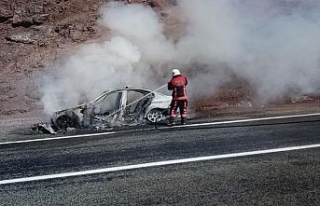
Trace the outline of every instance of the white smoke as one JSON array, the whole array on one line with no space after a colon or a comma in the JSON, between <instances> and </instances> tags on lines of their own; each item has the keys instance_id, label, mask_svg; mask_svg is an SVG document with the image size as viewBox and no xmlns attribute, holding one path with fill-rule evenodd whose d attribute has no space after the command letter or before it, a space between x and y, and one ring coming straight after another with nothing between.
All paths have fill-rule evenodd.
<instances>
[{"instance_id":1,"label":"white smoke","mask_svg":"<svg viewBox=\"0 0 320 206\"><path fill-rule=\"evenodd\" d=\"M43 91L44 94L43 99L45 111L51 112L61 108L75 106L84 97L88 99L94 98L107 89L117 87L124 87L128 81L138 84L140 84L140 76L137 74L133 80L131 76L135 69L134 69L133 65L139 62L141 57L140 53L137 47L123 37L114 37L108 42L91 44L84 47L76 54L71 55L66 62L60 67L61 69L56 79L52 82L46 81L46 86Z\"/></svg>"},{"instance_id":2,"label":"white smoke","mask_svg":"<svg viewBox=\"0 0 320 206\"><path fill-rule=\"evenodd\" d=\"M267 4L260 4L263 6L254 5L262 13L253 13L247 12L248 7L239 10L246 13L245 18L241 21L244 31L241 42L246 52L242 59L245 59L244 65L238 68L237 73L248 78L257 90L259 96L265 100L275 98L287 94L316 93L320 85L316 78L320 73L320 42L317 40L320 35L320 21L319 17L320 6L320 2L311 0L304 1L290 0L284 1L271 1ZM241 6L250 6L253 1L247 1L249 3Z\"/></svg>"},{"instance_id":3,"label":"white smoke","mask_svg":"<svg viewBox=\"0 0 320 206\"><path fill-rule=\"evenodd\" d=\"M189 62L211 65L211 70L203 75L197 75L200 80L207 79L211 76L214 81L218 81L217 85L225 82L225 76L214 74L221 67L221 63L239 76L246 78L256 91L261 101L271 100L289 92L301 93L316 92L320 84L316 79L320 72L320 41L317 40L320 35L320 2L315 0L300 1L296 0L248 0L244 1L228 0L219 0L215 1L203 0L198 1L186 0L180 0L179 4L184 14L189 21L187 35L180 40L177 46L180 59L186 58ZM204 81L198 81L206 88Z\"/></svg>"},{"instance_id":4,"label":"white smoke","mask_svg":"<svg viewBox=\"0 0 320 206\"><path fill-rule=\"evenodd\" d=\"M142 55L143 61L153 65L160 63L166 62L171 60L174 54L174 46L172 42L165 37L162 24L159 22L159 18L157 14L149 7L143 6L138 4L126 5L116 2L112 2L102 7L101 11L102 15L101 24L111 29L115 34L126 38L138 46L140 51Z\"/></svg>"},{"instance_id":5,"label":"white smoke","mask_svg":"<svg viewBox=\"0 0 320 206\"><path fill-rule=\"evenodd\" d=\"M46 82L43 92L43 102L48 113L62 108L76 105L84 97L91 99L106 89L124 86L128 84L132 86L155 88L165 83L170 76L170 69L177 66L190 78L190 94L197 93L212 94L215 89L230 79L230 72L247 80L262 101L268 101L283 95L292 93L296 94L317 92L320 87L320 83L316 80L320 74L320 2L316 0L214 0L179 0L178 5L181 15L186 19L187 25L182 37L174 41L169 36L165 36L163 26L157 13L149 7L136 4L128 4L113 2L104 5L101 10L100 24L110 29L113 36L110 40L101 44L97 43L84 46L80 51L73 55L59 68L60 72L51 83Z\"/></svg>"},{"instance_id":6,"label":"white smoke","mask_svg":"<svg viewBox=\"0 0 320 206\"><path fill-rule=\"evenodd\" d=\"M59 67L59 74L52 80L47 80L42 90L43 96L42 100L47 114L60 109L77 105L83 97L87 99L91 99L95 97L105 90L115 88L124 88L125 86L144 87L149 87L146 85L153 85L151 89L155 89L159 85L154 83L154 81L163 83L162 79L157 78L157 72L161 65L169 60L172 55L168 53L169 49L173 53L173 47L163 34L163 30L155 12L149 7L145 7L141 5L126 5L122 3L112 2L102 7L100 24L106 26L111 29L114 34L112 39L103 43L96 43L87 45L75 54L71 55L64 64Z\"/></svg>"}]
</instances>

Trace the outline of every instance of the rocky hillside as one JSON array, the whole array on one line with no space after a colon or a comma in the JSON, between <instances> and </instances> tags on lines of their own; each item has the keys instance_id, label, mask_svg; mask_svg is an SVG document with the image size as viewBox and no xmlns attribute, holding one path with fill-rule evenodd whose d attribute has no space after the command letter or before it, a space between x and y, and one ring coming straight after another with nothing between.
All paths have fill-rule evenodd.
<instances>
[{"instance_id":1,"label":"rocky hillside","mask_svg":"<svg viewBox=\"0 0 320 206\"><path fill-rule=\"evenodd\" d=\"M38 72L44 72L58 61L63 56L75 47L89 41L96 40L106 35L109 32L98 26L96 21L99 17L99 10L104 2L103 0L2 0L0 3L0 109L0 116L11 115L33 111L41 107L39 103L40 94L36 92L37 83L33 81ZM164 0L127 0L126 3L140 3L147 4L156 9L174 3L174 1Z\"/></svg>"}]
</instances>

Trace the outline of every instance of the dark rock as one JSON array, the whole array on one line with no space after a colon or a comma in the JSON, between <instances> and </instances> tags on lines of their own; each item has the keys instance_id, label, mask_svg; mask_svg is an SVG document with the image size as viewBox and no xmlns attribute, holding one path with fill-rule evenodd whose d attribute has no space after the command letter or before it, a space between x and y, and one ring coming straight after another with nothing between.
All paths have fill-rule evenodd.
<instances>
[{"instance_id":1,"label":"dark rock","mask_svg":"<svg viewBox=\"0 0 320 206\"><path fill-rule=\"evenodd\" d=\"M27 27L31 26L33 23L33 21L31 17L26 16L26 12L24 8L20 8L22 9L17 9L14 14L12 21L12 26L16 27L20 26Z\"/></svg>"},{"instance_id":2,"label":"dark rock","mask_svg":"<svg viewBox=\"0 0 320 206\"><path fill-rule=\"evenodd\" d=\"M12 26L16 27L20 26L25 27L29 27L33 25L38 25L42 24L46 21L49 14L44 14L44 9L43 5L39 4L40 5L34 4L32 4L28 5L28 4L23 7L16 9L13 16L12 22Z\"/></svg>"},{"instance_id":3,"label":"dark rock","mask_svg":"<svg viewBox=\"0 0 320 206\"><path fill-rule=\"evenodd\" d=\"M72 25L58 25L60 26L56 26L54 30L57 33L61 36L65 38L70 38L71 30L75 27Z\"/></svg>"},{"instance_id":4,"label":"dark rock","mask_svg":"<svg viewBox=\"0 0 320 206\"><path fill-rule=\"evenodd\" d=\"M5 22L11 18L11 16L7 16L0 13L0 23L1 23Z\"/></svg>"},{"instance_id":5,"label":"dark rock","mask_svg":"<svg viewBox=\"0 0 320 206\"><path fill-rule=\"evenodd\" d=\"M8 0L1 0L0 5L0 23L6 22L8 20L13 17L13 12L14 14L13 9L12 2Z\"/></svg>"}]
</instances>

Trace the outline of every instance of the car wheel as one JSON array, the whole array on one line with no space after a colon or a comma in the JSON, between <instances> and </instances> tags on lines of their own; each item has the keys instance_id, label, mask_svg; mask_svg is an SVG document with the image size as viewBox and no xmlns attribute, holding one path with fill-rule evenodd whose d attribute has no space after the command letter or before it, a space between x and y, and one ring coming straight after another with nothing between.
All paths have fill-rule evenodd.
<instances>
[{"instance_id":1,"label":"car wheel","mask_svg":"<svg viewBox=\"0 0 320 206\"><path fill-rule=\"evenodd\" d=\"M64 115L59 117L58 117L56 121L56 123L57 127L61 129L65 129L69 127L75 127L75 120L70 117L71 116Z\"/></svg>"},{"instance_id":2,"label":"car wheel","mask_svg":"<svg viewBox=\"0 0 320 206\"><path fill-rule=\"evenodd\" d=\"M157 109L153 109L147 113L146 118L149 122L154 123L162 121L164 118L163 110Z\"/></svg>"}]
</instances>

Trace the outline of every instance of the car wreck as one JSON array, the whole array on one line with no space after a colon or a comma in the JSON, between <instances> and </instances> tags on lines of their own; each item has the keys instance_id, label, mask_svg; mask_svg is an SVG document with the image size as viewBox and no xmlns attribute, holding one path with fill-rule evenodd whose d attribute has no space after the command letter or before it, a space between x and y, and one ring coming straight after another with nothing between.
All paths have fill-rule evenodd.
<instances>
[{"instance_id":1,"label":"car wreck","mask_svg":"<svg viewBox=\"0 0 320 206\"><path fill-rule=\"evenodd\" d=\"M150 123L152 124L163 121L168 118L169 109L172 97L161 93L144 89L125 88L123 89L117 89L104 92L99 96L93 100L89 102L81 104L73 108L61 110L53 113L50 122L53 131L62 130L67 131L68 128L92 128L99 129L127 125L134 125ZM45 124L38 124L39 127ZM47 124L45 128L49 128Z\"/></svg>"}]
</instances>

